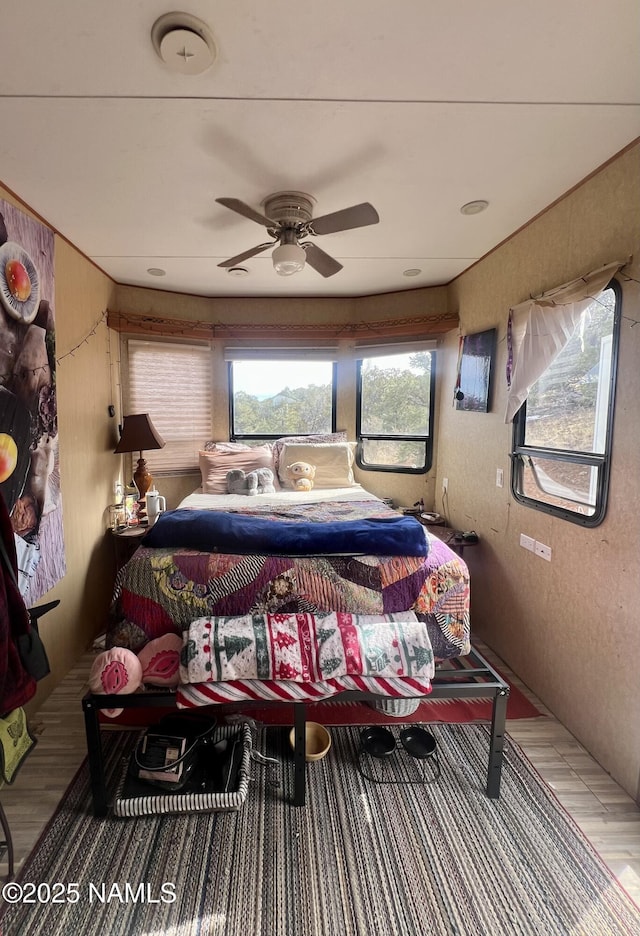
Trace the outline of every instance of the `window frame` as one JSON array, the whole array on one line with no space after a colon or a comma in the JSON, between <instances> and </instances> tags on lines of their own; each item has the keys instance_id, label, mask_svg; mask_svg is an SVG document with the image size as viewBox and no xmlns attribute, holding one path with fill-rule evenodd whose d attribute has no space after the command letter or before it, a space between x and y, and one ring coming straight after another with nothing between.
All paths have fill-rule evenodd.
<instances>
[{"instance_id":1,"label":"window frame","mask_svg":"<svg viewBox=\"0 0 640 936\"><path fill-rule=\"evenodd\" d=\"M513 421L511 460L511 494L518 503L584 527L596 527L602 523L606 516L610 480L618 364L622 315L622 289L620 283L614 278L603 288L602 293L611 288L614 294L614 303L609 390L607 406L605 446L603 454L526 445L526 399L515 415ZM590 516L579 514L566 508L544 502L526 495L521 490L525 461L536 456L569 464L579 464L599 468L594 514Z\"/></svg>"},{"instance_id":2,"label":"window frame","mask_svg":"<svg viewBox=\"0 0 640 936\"><path fill-rule=\"evenodd\" d=\"M434 349L425 349L431 356L430 390L429 409L429 435L399 435L362 433L362 362L368 358L364 355L356 360L356 441L355 460L358 467L364 471L375 471L401 474L425 474L430 471L433 463L433 454L435 406L436 371L436 353ZM412 468L393 465L375 464L367 463L363 457L363 445L365 441L424 442L425 448L425 463L423 468ZM390 348L389 356L395 354Z\"/></svg>"},{"instance_id":3,"label":"window frame","mask_svg":"<svg viewBox=\"0 0 640 936\"><path fill-rule=\"evenodd\" d=\"M297 432L285 432L254 434L243 434L234 432L234 405L233 360L228 360L227 365L228 399L229 405L229 439L234 442L255 443L276 441L288 435L295 436L305 435L305 431ZM337 417L336 411L337 403L337 361L331 361L331 427L327 432L336 433ZM267 352L262 360L266 362L273 361L287 361L281 357L271 359ZM293 361L300 361L305 355L296 355L293 351L288 360Z\"/></svg>"}]
</instances>

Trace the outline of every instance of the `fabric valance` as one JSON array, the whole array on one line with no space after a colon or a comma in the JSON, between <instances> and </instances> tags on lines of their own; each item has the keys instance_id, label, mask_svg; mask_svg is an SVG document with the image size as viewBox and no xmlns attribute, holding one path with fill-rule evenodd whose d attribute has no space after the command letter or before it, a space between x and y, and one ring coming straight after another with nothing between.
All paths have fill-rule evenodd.
<instances>
[{"instance_id":1,"label":"fabric valance","mask_svg":"<svg viewBox=\"0 0 640 936\"><path fill-rule=\"evenodd\" d=\"M355 347L372 347L380 343L387 345L398 342L406 344L435 339L458 327L459 319L457 313L444 312L431 315L350 322L317 323L311 322L209 322L184 320L109 310L107 314L107 325L116 331L140 336L222 340L227 347L260 349L263 344L271 348L311 347L332 351L338 347L338 342L351 341Z\"/></svg>"}]
</instances>

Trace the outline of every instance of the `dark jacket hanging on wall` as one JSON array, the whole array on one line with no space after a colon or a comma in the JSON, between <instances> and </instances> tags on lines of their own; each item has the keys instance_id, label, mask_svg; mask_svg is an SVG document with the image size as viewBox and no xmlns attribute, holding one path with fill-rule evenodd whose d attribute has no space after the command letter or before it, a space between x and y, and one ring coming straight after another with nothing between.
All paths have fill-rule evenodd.
<instances>
[{"instance_id":1,"label":"dark jacket hanging on wall","mask_svg":"<svg viewBox=\"0 0 640 936\"><path fill-rule=\"evenodd\" d=\"M0 717L25 704L36 692L36 681L24 669L19 653L17 643L20 636L30 632L29 614L15 581L15 577L7 567L6 562L0 559ZM14 535L8 511L4 499L0 493L0 533L14 572L18 571Z\"/></svg>"}]
</instances>

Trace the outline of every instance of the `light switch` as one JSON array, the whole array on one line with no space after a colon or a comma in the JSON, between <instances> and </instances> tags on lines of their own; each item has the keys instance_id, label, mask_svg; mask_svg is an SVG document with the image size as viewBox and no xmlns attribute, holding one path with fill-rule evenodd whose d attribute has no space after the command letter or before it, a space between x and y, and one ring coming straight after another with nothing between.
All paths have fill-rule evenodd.
<instances>
[{"instance_id":1,"label":"light switch","mask_svg":"<svg viewBox=\"0 0 640 936\"><path fill-rule=\"evenodd\" d=\"M535 547L535 540L531 537L521 533L520 536L520 545L524 548L528 550L533 552Z\"/></svg>"}]
</instances>

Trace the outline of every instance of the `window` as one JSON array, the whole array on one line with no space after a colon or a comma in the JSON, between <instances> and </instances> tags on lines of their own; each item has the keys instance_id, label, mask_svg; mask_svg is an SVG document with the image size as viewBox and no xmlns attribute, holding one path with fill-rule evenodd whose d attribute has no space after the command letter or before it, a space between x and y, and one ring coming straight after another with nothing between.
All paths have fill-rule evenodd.
<instances>
[{"instance_id":1,"label":"window","mask_svg":"<svg viewBox=\"0 0 640 936\"><path fill-rule=\"evenodd\" d=\"M430 350L364 358L358 362L358 373L356 430L358 442L356 454L357 463L362 469L417 473L424 473L431 467L433 442L432 431L434 407L435 355Z\"/></svg>"},{"instance_id":2,"label":"window","mask_svg":"<svg viewBox=\"0 0 640 936\"><path fill-rule=\"evenodd\" d=\"M515 498L522 503L586 526L597 526L605 516L608 489L617 355L620 323L620 286L613 280L583 311L567 344L530 389L526 400L515 415L512 460L512 490Z\"/></svg>"},{"instance_id":3,"label":"window","mask_svg":"<svg viewBox=\"0 0 640 936\"><path fill-rule=\"evenodd\" d=\"M335 364L330 360L294 360L286 358L277 360L232 360L229 365L231 439L254 441L274 439L287 435L323 433L335 431Z\"/></svg>"},{"instance_id":4,"label":"window","mask_svg":"<svg viewBox=\"0 0 640 936\"><path fill-rule=\"evenodd\" d=\"M211 352L208 345L197 345L175 342L130 340L128 342L128 362L129 384L127 413L148 413L154 425L165 441L165 447L159 450L145 452L144 456L152 472L198 469L198 452L211 433L212 395L212 377Z\"/></svg>"}]
</instances>

